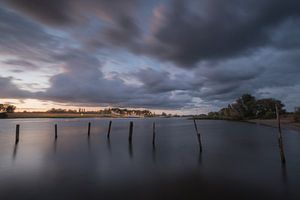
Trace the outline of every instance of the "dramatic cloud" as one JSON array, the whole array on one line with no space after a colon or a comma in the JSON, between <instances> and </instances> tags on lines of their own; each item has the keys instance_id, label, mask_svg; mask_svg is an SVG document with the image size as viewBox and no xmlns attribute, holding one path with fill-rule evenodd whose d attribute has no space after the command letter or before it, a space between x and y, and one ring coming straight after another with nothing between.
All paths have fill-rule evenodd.
<instances>
[{"instance_id":1,"label":"dramatic cloud","mask_svg":"<svg viewBox=\"0 0 300 200\"><path fill-rule=\"evenodd\" d=\"M173 98L171 92L167 93L163 91L154 93L147 88L143 88L126 84L122 79L116 78L111 79L105 78L101 70L102 64L97 58L75 50L70 52L69 54L61 57L61 59L66 61L63 67L63 72L51 77L50 82L50 87L44 92L37 92L37 98L50 100L60 102L85 103L89 105L100 106L116 105L120 106L156 108L179 108L184 104L188 103L186 99L182 100L182 99Z\"/></svg>"},{"instance_id":2,"label":"dramatic cloud","mask_svg":"<svg viewBox=\"0 0 300 200\"><path fill-rule=\"evenodd\" d=\"M12 78L8 78L0 77L0 88L1 90L0 94L0 98L28 98L33 96L33 94L27 91L19 89L13 82L12 84Z\"/></svg>"},{"instance_id":3,"label":"dramatic cloud","mask_svg":"<svg viewBox=\"0 0 300 200\"><path fill-rule=\"evenodd\" d=\"M1 98L15 98L20 99L31 98L71 104L77 104L91 106L113 106L179 109L184 108L192 109L204 107L217 108L231 102L243 93L251 93L259 97L274 97L283 100L289 110L298 105L300 82L300 1L292 0L254 0L203 0L199 1L183 0L150 1L146 0L51 0L0 0L0 64L2 71L0 80ZM25 91L23 85L40 83L39 90Z\"/></svg>"},{"instance_id":4,"label":"dramatic cloud","mask_svg":"<svg viewBox=\"0 0 300 200\"><path fill-rule=\"evenodd\" d=\"M214 0L192 1L180 1L176 0L169 8L162 9L159 6L153 23L159 27L155 27L148 45L147 52L161 59L174 62L183 67L193 67L198 61L210 59L217 59L235 56L251 52L256 48L271 45L272 32L279 25L286 20L300 16L300 2L292 0L283 1L279 0L254 1L250 0L242 1L234 0L224 1ZM299 45L299 38L292 38L298 41Z\"/></svg>"}]
</instances>

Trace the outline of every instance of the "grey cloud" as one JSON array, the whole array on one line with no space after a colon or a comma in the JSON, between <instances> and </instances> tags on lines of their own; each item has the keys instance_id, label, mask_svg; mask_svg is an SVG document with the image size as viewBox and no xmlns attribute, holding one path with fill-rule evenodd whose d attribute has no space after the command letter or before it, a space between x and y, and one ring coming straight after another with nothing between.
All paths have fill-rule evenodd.
<instances>
[{"instance_id":1,"label":"grey cloud","mask_svg":"<svg viewBox=\"0 0 300 200\"><path fill-rule=\"evenodd\" d=\"M0 94L0 98L25 98L32 97L33 94L30 92L23 90L19 89L12 81L12 78L2 77L0 77L0 90L1 90Z\"/></svg>"},{"instance_id":2,"label":"grey cloud","mask_svg":"<svg viewBox=\"0 0 300 200\"><path fill-rule=\"evenodd\" d=\"M65 61L63 68L63 72L50 78L50 87L43 92L37 92L36 94L37 98L42 99L50 100L58 102L81 103L106 106L107 105L138 107L173 108L177 108L187 103L187 99L173 98L171 92L162 92L158 95L156 91L149 90L151 89L137 86L127 85L123 80L116 77L109 79L105 78L102 72L102 63L95 57L76 50L70 52L70 55L61 56Z\"/></svg>"},{"instance_id":3,"label":"grey cloud","mask_svg":"<svg viewBox=\"0 0 300 200\"><path fill-rule=\"evenodd\" d=\"M106 40L117 46L125 46L125 44L132 42L134 38L139 37L140 32L138 27L134 20L134 15L137 4L137 0L130 0L126 1L122 0L87 0L89 1L81 0L56 0L52 1L44 0L33 0L29 1L15 0L7 0L6 3L12 7L41 22L56 27L60 27L62 28L70 26L74 27L77 26L83 27L89 25L91 17L100 19L102 23L102 29L104 29L99 35L102 39L97 38L92 38L86 41L93 47L96 43L101 46L105 43Z\"/></svg>"},{"instance_id":4,"label":"grey cloud","mask_svg":"<svg viewBox=\"0 0 300 200\"><path fill-rule=\"evenodd\" d=\"M4 0L5 2L26 13L31 16L40 20L43 22L50 24L58 24L62 25L64 24L71 23L72 21L72 17L68 14L68 10L70 10L70 5L71 1L67 0L32 0L28 1L18 0Z\"/></svg>"},{"instance_id":5,"label":"grey cloud","mask_svg":"<svg viewBox=\"0 0 300 200\"><path fill-rule=\"evenodd\" d=\"M144 52L160 59L176 63L180 67L195 67L196 63L202 60L207 60L228 58L237 56L252 52L258 48L268 46L273 46L272 41L272 33L282 23L292 18L299 20L300 12L300 2L292 0L283 1L279 0L255 1L244 1L232 0L228 1L208 0L198 2L190 1L183 1L175 0L168 9L159 9L160 17L156 19L158 26L151 34L152 39L150 39ZM286 42L289 32L282 36ZM298 37L293 39L299 41Z\"/></svg>"},{"instance_id":6,"label":"grey cloud","mask_svg":"<svg viewBox=\"0 0 300 200\"><path fill-rule=\"evenodd\" d=\"M50 55L54 54L56 50L59 51L61 39L57 37L49 34L39 25L20 15L7 9L0 7L0 54L5 55L17 57L19 61L13 61L16 64L20 64L20 59L23 60L50 61ZM10 64L12 61L8 61ZM22 61L24 65L24 61ZM28 62L26 65L28 66Z\"/></svg>"},{"instance_id":7,"label":"grey cloud","mask_svg":"<svg viewBox=\"0 0 300 200\"><path fill-rule=\"evenodd\" d=\"M176 90L183 90L192 89L189 83L188 77L181 75L179 78L179 74L173 78L172 78L170 73L166 71L159 70L155 70L151 68L147 68L145 69L141 69L132 75L136 78L142 83L144 88L149 91L154 92L160 93L161 92L166 92Z\"/></svg>"},{"instance_id":8,"label":"grey cloud","mask_svg":"<svg viewBox=\"0 0 300 200\"><path fill-rule=\"evenodd\" d=\"M24 69L33 70L39 68L36 65L28 61L23 60L11 59L9 60L3 61L3 63L9 65L16 66L22 69Z\"/></svg>"}]
</instances>

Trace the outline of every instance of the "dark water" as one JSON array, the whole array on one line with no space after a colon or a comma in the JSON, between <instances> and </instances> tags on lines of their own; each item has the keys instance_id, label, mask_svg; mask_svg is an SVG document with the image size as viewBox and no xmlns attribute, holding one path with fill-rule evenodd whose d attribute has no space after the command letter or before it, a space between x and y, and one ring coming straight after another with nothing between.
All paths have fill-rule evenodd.
<instances>
[{"instance_id":1,"label":"dark water","mask_svg":"<svg viewBox=\"0 0 300 200\"><path fill-rule=\"evenodd\" d=\"M300 199L300 134L289 130L283 130L285 150L287 162L286 166L281 165L277 144L277 129L244 123L220 121L198 121L198 127L202 135L203 143L203 152L200 156L197 139L192 121L183 119L113 119L110 141L106 137L109 119L26 119L22 120L0 120L0 200L19 199L145 199L291 199ZM128 142L129 120L134 121L133 141L131 146ZM156 148L152 146L152 121L156 121ZM15 124L20 124L20 142L15 146ZM58 140L54 139L54 123L58 123ZM92 124L90 137L87 136L87 125L90 120Z\"/></svg>"}]
</instances>

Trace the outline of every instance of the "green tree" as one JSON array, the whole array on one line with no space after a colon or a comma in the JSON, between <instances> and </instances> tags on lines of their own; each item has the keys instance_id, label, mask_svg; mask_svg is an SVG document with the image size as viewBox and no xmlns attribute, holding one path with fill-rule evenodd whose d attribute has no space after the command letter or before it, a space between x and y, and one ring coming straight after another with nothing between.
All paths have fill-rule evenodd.
<instances>
[{"instance_id":1,"label":"green tree","mask_svg":"<svg viewBox=\"0 0 300 200\"><path fill-rule=\"evenodd\" d=\"M277 105L280 113L282 114L285 113L285 110L283 109L284 105L281 101L271 98L267 98L265 99L261 99L256 102L256 117L258 118L265 119L269 119L276 118L276 110L275 106Z\"/></svg>"}]
</instances>

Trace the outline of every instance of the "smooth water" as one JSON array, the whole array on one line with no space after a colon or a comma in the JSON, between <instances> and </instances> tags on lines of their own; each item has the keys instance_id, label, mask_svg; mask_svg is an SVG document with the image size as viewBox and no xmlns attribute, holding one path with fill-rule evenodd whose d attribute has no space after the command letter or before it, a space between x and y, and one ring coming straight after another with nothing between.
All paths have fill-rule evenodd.
<instances>
[{"instance_id":1,"label":"smooth water","mask_svg":"<svg viewBox=\"0 0 300 200\"><path fill-rule=\"evenodd\" d=\"M148 118L150 119L26 119L0 120L0 199L6 200L13 199L136 199L223 199L227 198L236 199L300 199L300 133L283 129L284 143L287 162L285 166L281 165L277 141L277 130L273 128L238 122L218 121L197 121L203 144L203 151L200 155L193 121L185 119L175 119ZM129 121L134 121L133 139L132 146L128 141ZM15 124L20 124L20 142L15 146ZM152 147L152 124L156 121L156 146ZM113 120L110 140L106 138L109 120ZM58 123L58 139L54 140L54 126ZM90 138L87 134L88 122L92 124Z\"/></svg>"}]
</instances>

